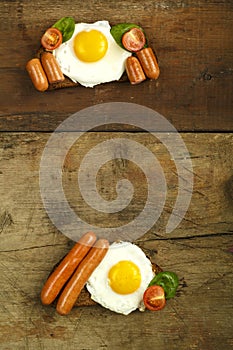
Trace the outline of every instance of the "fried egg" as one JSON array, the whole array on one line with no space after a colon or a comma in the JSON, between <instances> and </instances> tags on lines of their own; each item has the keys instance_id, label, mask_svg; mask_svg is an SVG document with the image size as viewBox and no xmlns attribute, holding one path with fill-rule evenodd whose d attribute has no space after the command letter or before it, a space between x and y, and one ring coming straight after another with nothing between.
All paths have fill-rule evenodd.
<instances>
[{"instance_id":1,"label":"fried egg","mask_svg":"<svg viewBox=\"0 0 233 350\"><path fill-rule=\"evenodd\" d=\"M110 32L111 28L108 21L98 21L92 24L84 23L76 23L74 32L71 38L56 49L53 52L60 66L63 73L75 82L77 82L86 87L92 87L98 84L112 81L120 79L125 69L125 60L132 54L118 46Z\"/></svg>"},{"instance_id":2,"label":"fried egg","mask_svg":"<svg viewBox=\"0 0 233 350\"><path fill-rule=\"evenodd\" d=\"M92 299L104 307L121 314L127 315L138 308L143 298L143 294L154 275L151 262L150 261L139 247L129 242L114 242L110 247L105 257L92 274L89 279L86 285Z\"/></svg>"}]
</instances>

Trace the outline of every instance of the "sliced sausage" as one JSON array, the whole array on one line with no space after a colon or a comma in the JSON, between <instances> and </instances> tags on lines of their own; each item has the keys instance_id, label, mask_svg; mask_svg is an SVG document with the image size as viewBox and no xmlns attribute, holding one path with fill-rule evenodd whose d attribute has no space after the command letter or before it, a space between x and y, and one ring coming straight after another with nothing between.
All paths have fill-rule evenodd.
<instances>
[{"instance_id":1,"label":"sliced sausage","mask_svg":"<svg viewBox=\"0 0 233 350\"><path fill-rule=\"evenodd\" d=\"M148 47L149 48L145 48L137 52L136 54L138 58L147 77L151 79L156 79L159 77L160 71L157 60L153 51L152 48Z\"/></svg>"},{"instance_id":2,"label":"sliced sausage","mask_svg":"<svg viewBox=\"0 0 233 350\"><path fill-rule=\"evenodd\" d=\"M131 84L133 85L138 84L145 80L146 78L141 65L139 61L136 57L132 56L131 56L127 58L125 66L127 74L128 77Z\"/></svg>"},{"instance_id":3,"label":"sliced sausage","mask_svg":"<svg viewBox=\"0 0 233 350\"><path fill-rule=\"evenodd\" d=\"M34 86L37 90L42 92L48 89L48 81L46 75L39 59L38 58L34 58L27 62L26 69L31 79Z\"/></svg>"},{"instance_id":4,"label":"sliced sausage","mask_svg":"<svg viewBox=\"0 0 233 350\"><path fill-rule=\"evenodd\" d=\"M41 62L50 84L63 81L65 79L60 67L55 56L52 53L48 52L44 52L41 56Z\"/></svg>"}]
</instances>

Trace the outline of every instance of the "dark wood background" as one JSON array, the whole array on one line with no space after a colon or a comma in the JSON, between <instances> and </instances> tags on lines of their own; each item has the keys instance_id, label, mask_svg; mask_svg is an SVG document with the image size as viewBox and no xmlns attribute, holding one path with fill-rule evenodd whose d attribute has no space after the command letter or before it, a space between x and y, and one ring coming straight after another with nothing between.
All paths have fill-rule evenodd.
<instances>
[{"instance_id":1,"label":"dark wood background","mask_svg":"<svg viewBox=\"0 0 233 350\"><path fill-rule=\"evenodd\" d=\"M0 10L0 83L0 231L1 317L0 349L7 349L170 349L227 350L233 347L232 307L233 191L233 34L233 2L229 0L171 1L66 1L10 1L2 0ZM167 118L180 133L191 155L194 173L194 189L189 210L180 225L169 235L164 234L164 227L177 195L177 185L171 160L161 145L152 142L146 133L133 131L126 126L102 128L85 136L78 149L80 154L84 154L101 138L107 139L124 135L146 144L154 153L159 154L166 177L170 182L165 211L157 223L138 243L162 268L177 272L182 281L178 295L160 312L135 312L126 317L97 306L75 308L68 317L57 316L54 307L42 307L39 298L40 290L48 274L54 265L71 247L72 243L55 228L47 216L41 200L39 185L39 168L42 152L49 137L57 126L70 115L84 108L105 102L132 102L152 108ZM113 82L90 89L79 87L51 91L40 93L34 89L25 69L26 62L34 56L39 46L39 40L45 29L63 16L73 16L77 22L92 22L98 20L107 20L112 24L123 22L135 22L145 29L151 46L155 49L162 73L157 81L147 81L137 86L132 86L127 82ZM99 188L104 196L114 196L114 188L110 185L125 172L130 175L134 169L127 163L119 162L106 168L99 180ZM66 164L67 182L67 195L74 200L71 185L76 173L77 162ZM134 179L139 201L143 200L146 190L139 173ZM82 215L93 219L93 213L83 204ZM129 216L122 215L117 220L123 223ZM127 215L131 215L137 208L136 204Z\"/></svg>"}]
</instances>

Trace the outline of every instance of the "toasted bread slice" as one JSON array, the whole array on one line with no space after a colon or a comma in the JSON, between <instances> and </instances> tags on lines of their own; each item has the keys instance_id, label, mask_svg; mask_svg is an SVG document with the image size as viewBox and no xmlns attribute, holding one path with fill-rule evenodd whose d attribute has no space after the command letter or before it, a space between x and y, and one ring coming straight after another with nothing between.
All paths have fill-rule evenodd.
<instances>
[{"instance_id":1,"label":"toasted bread slice","mask_svg":"<svg viewBox=\"0 0 233 350\"><path fill-rule=\"evenodd\" d=\"M75 306L91 306L96 305L96 302L92 300L90 294L87 290L86 287L84 287L79 296L75 304ZM156 264L152 262L152 268L155 274L157 274L163 270Z\"/></svg>"},{"instance_id":2,"label":"toasted bread slice","mask_svg":"<svg viewBox=\"0 0 233 350\"><path fill-rule=\"evenodd\" d=\"M91 306L96 305L96 302L92 300L90 294L86 288L87 287L84 287L76 301L75 306ZM152 264L152 268L154 273L157 274L162 271L163 271L161 267L153 262L151 262ZM53 268L48 277L49 277L56 268L64 258L65 256L60 260L59 260L57 264L55 264ZM55 301L55 304L59 296L59 294ZM150 259L151 260L149 256L147 254L148 259Z\"/></svg>"},{"instance_id":3,"label":"toasted bread slice","mask_svg":"<svg viewBox=\"0 0 233 350\"><path fill-rule=\"evenodd\" d=\"M81 86L80 84L71 80L71 79L64 75L65 76L65 80L64 80L61 82L60 82L49 84L48 90L46 91L60 89L65 88ZM36 53L35 57L40 59L43 52L45 52L45 49L41 46L37 52ZM124 72L122 76L118 81L119 82L127 82L128 80L128 78L126 72Z\"/></svg>"}]
</instances>

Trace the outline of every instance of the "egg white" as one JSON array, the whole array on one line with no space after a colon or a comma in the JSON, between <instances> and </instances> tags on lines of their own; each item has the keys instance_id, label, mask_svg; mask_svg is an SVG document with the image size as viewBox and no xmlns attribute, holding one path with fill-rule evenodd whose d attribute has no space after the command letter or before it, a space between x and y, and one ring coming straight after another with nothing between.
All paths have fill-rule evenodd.
<instances>
[{"instance_id":1,"label":"egg white","mask_svg":"<svg viewBox=\"0 0 233 350\"><path fill-rule=\"evenodd\" d=\"M120 79L125 69L125 61L131 54L131 53L121 48L116 43L110 32L111 28L108 21L98 21L92 24L82 23L75 24L75 29L71 39L70 39L61 45L55 50L53 52L60 66L63 73L75 82L77 82L86 87L92 87L98 84L112 81ZM78 33L82 31L89 31L94 29L99 31L104 34L108 42L108 49L104 57L98 61L94 62L84 62L78 59L73 48L73 40Z\"/></svg>"},{"instance_id":2,"label":"egg white","mask_svg":"<svg viewBox=\"0 0 233 350\"><path fill-rule=\"evenodd\" d=\"M143 297L144 292L152 278L154 277L154 273L152 269L152 265L150 261L139 247L129 242L118 242L111 245L106 255L102 261L92 274L89 279L86 285L92 299L104 307L121 314L127 315L138 308ZM141 273L141 283L139 288L135 292L123 295L113 291L108 282L108 273L112 266L123 260L127 260L131 261L137 265Z\"/></svg>"}]
</instances>

